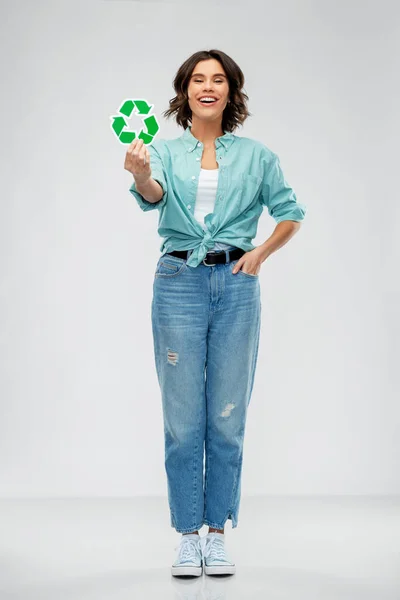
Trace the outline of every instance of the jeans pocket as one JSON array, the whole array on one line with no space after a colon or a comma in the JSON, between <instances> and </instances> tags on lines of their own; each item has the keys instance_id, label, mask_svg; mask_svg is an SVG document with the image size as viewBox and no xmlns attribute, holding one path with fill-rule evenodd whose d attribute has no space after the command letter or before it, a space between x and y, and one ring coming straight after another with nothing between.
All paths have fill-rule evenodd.
<instances>
[{"instance_id":1,"label":"jeans pocket","mask_svg":"<svg viewBox=\"0 0 400 600\"><path fill-rule=\"evenodd\" d=\"M238 269L240 270L236 273L239 274L244 275L244 276L252 278L258 278L259 276L259 274L252 274L244 272L242 269Z\"/></svg>"},{"instance_id":2,"label":"jeans pocket","mask_svg":"<svg viewBox=\"0 0 400 600\"><path fill-rule=\"evenodd\" d=\"M177 257L169 256L162 256L159 260L157 264L155 273L155 277L174 277L178 275L184 271L187 265L185 260Z\"/></svg>"},{"instance_id":3,"label":"jeans pocket","mask_svg":"<svg viewBox=\"0 0 400 600\"><path fill-rule=\"evenodd\" d=\"M234 276L238 275L242 275L246 277L255 279L259 278L259 274L252 274L244 272L242 269L239 269L235 275L234 273ZM228 264L230 265L231 273L235 265L238 261L239 259L232 261Z\"/></svg>"}]
</instances>

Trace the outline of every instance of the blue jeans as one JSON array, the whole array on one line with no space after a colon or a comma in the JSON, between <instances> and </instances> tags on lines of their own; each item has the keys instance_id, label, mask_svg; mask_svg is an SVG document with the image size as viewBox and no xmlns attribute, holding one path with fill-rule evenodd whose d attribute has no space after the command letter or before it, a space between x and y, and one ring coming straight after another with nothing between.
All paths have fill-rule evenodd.
<instances>
[{"instance_id":1,"label":"blue jeans","mask_svg":"<svg viewBox=\"0 0 400 600\"><path fill-rule=\"evenodd\" d=\"M161 391L165 442L165 466L167 477L171 526L183 534L197 530L205 524L223 530L227 519L231 519L233 528L237 527L241 488L241 477L246 416L253 386L259 343L261 309L259 276L247 274L240 270L236 275L231 272L237 260L210 266L201 263L196 268L187 266L185 259L165 254L159 258L154 276L152 310L152 323L156 369ZM204 452L206 465L203 471Z\"/></svg>"}]
</instances>

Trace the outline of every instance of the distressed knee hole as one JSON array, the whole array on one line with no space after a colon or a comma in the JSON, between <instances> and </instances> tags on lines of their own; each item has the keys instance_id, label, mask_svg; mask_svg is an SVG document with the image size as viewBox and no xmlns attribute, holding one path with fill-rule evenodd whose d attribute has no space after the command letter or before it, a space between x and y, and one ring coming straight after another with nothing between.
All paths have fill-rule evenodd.
<instances>
[{"instance_id":1,"label":"distressed knee hole","mask_svg":"<svg viewBox=\"0 0 400 600\"><path fill-rule=\"evenodd\" d=\"M175 367L179 360L179 356L177 352L173 351L169 348L167 348L167 359L168 363L173 365Z\"/></svg>"},{"instance_id":2,"label":"distressed knee hole","mask_svg":"<svg viewBox=\"0 0 400 600\"><path fill-rule=\"evenodd\" d=\"M231 403L227 405L221 415L222 417L226 417L230 416L232 409L235 408L235 405Z\"/></svg>"}]
</instances>

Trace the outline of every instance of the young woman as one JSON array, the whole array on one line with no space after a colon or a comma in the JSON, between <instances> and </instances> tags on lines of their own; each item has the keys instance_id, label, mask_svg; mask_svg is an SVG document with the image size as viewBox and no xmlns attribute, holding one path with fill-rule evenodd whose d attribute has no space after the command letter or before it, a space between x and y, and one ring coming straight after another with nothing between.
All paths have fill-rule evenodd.
<instances>
[{"instance_id":1,"label":"young woman","mask_svg":"<svg viewBox=\"0 0 400 600\"><path fill-rule=\"evenodd\" d=\"M142 211L159 209L158 233L164 239L154 275L152 321L156 370L161 391L165 439L165 457L171 525L182 534L172 575L201 575L203 565L206 574L235 573L235 566L226 553L224 531L226 520L231 519L233 528L237 527L241 489L241 477L246 416L253 386L259 343L261 308L259 274L261 266L270 254L285 244L299 228L306 210L284 178L278 156L261 142L232 133L250 114L246 105L247 95L243 92L244 76L238 65L221 50L197 51L182 64L173 80L176 94L164 116L175 115L176 122L185 129L181 136L171 140L157 139L147 148L141 139L134 140L127 150L124 168L133 174L135 180L130 189ZM258 220L265 206L278 225L267 242L256 247L250 242L256 235ZM208 534L201 539L198 531L205 523L209 528ZM202 467L205 450L205 473Z\"/></svg>"}]
</instances>

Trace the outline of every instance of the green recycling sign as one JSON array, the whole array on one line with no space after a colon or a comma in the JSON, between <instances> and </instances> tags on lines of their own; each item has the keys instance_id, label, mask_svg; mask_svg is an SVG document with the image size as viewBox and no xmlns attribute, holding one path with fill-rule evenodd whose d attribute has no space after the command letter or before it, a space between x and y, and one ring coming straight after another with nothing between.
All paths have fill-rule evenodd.
<instances>
[{"instance_id":1,"label":"green recycling sign","mask_svg":"<svg viewBox=\"0 0 400 600\"><path fill-rule=\"evenodd\" d=\"M122 144L130 144L136 137L142 139L145 144L150 144L159 130L159 126L154 115L148 115L153 107L144 99L135 99L137 100L125 99L120 108L117 115L111 117L111 128ZM128 125L125 116L128 120L130 118L134 109L137 116L142 116L143 127L137 136L136 131L131 131L127 130Z\"/></svg>"}]
</instances>

